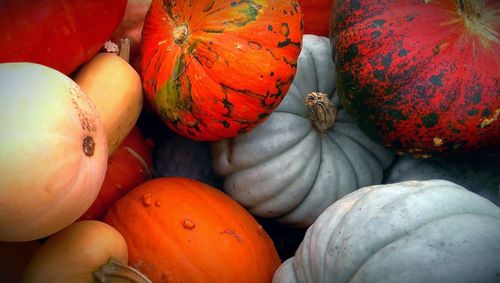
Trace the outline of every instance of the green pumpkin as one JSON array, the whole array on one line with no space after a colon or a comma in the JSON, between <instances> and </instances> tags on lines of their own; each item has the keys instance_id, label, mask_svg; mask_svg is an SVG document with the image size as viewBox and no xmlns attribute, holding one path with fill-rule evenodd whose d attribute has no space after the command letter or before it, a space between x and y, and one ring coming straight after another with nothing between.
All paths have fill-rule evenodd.
<instances>
[{"instance_id":1,"label":"green pumpkin","mask_svg":"<svg viewBox=\"0 0 500 283\"><path fill-rule=\"evenodd\" d=\"M308 227L324 209L343 196L361 187L381 183L384 169L392 163L395 154L364 135L353 120L344 110L339 108L338 99L334 96L335 86L335 67L331 58L331 51L328 38L314 35L304 35L302 50L298 59L297 73L285 98L269 118L263 123L250 132L240 135L233 139L225 139L212 144L211 148L214 172L224 177L224 190L256 216L274 218L287 225L298 227Z\"/></svg>"},{"instance_id":2,"label":"green pumpkin","mask_svg":"<svg viewBox=\"0 0 500 283\"><path fill-rule=\"evenodd\" d=\"M454 183L443 180L428 180L426 181L410 181L362 188L344 197L325 210L308 229L302 242L293 257L285 261L274 274L273 283L314 282L354 283L359 282L382 283L423 283L460 282L464 283L489 282L500 282L500 208L488 200Z\"/></svg>"}]
</instances>

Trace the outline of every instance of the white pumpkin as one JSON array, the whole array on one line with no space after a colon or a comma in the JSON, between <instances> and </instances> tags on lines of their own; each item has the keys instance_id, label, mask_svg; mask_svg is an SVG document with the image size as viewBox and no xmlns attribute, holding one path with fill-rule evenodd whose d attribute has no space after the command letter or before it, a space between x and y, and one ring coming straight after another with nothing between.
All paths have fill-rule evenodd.
<instances>
[{"instance_id":1,"label":"white pumpkin","mask_svg":"<svg viewBox=\"0 0 500 283\"><path fill-rule=\"evenodd\" d=\"M330 109L313 114L317 110L325 110L324 106L339 106L336 100L324 99L308 108L309 98L317 98L309 93L325 93L331 99L335 90L335 67L331 58L331 52L328 38L312 35L304 35L302 50L298 59L297 73L286 96L279 106L264 123L248 133L242 134L233 139L227 139L214 143L211 148L214 172L224 177L224 190L252 213L261 217L274 218L287 225L298 227L305 227L311 224L324 209L341 197L361 187L381 183L384 169L390 165L394 158L394 153L373 141L362 133L355 122L341 109L336 113ZM312 120L312 114L324 119ZM329 122L334 122L332 127Z\"/></svg>"},{"instance_id":2,"label":"white pumpkin","mask_svg":"<svg viewBox=\"0 0 500 283\"><path fill-rule=\"evenodd\" d=\"M427 181L410 181L362 188L344 197L332 205L320 215L315 223L309 227L302 242L293 257L285 261L274 274L273 283L313 282L318 283L355 283L359 282L382 283L433 283L450 282L473 283L500 282L500 208L486 199L454 183L443 180L429 180Z\"/></svg>"}]
</instances>

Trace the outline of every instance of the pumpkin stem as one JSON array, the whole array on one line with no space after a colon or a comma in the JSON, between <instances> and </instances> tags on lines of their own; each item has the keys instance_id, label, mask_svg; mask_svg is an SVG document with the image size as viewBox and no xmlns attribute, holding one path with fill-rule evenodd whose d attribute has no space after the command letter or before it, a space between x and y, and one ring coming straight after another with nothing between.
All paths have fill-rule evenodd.
<instances>
[{"instance_id":1,"label":"pumpkin stem","mask_svg":"<svg viewBox=\"0 0 500 283\"><path fill-rule=\"evenodd\" d=\"M307 94L304 100L305 104L310 112L310 117L313 124L317 130L323 133L328 131L332 127L336 120L338 111L332 101L328 98L327 94L319 92L312 92Z\"/></svg>"},{"instance_id":2,"label":"pumpkin stem","mask_svg":"<svg viewBox=\"0 0 500 283\"><path fill-rule=\"evenodd\" d=\"M500 43L499 34L494 24L499 22L500 18L498 15L500 11L498 9L486 8L484 0L456 0L457 13L463 17L465 27L473 34L477 35L483 45L489 47L492 41L497 44Z\"/></svg>"},{"instance_id":3,"label":"pumpkin stem","mask_svg":"<svg viewBox=\"0 0 500 283\"><path fill-rule=\"evenodd\" d=\"M112 282L117 279L126 280L129 282L142 283L153 283L146 276L137 270L129 266L123 264L112 258L110 258L107 263L101 266L98 270L93 273L94 278L93 283L103 283Z\"/></svg>"},{"instance_id":4,"label":"pumpkin stem","mask_svg":"<svg viewBox=\"0 0 500 283\"><path fill-rule=\"evenodd\" d=\"M130 58L131 40L128 38L121 38L120 41L119 56L127 62L129 62Z\"/></svg>"},{"instance_id":5,"label":"pumpkin stem","mask_svg":"<svg viewBox=\"0 0 500 283\"><path fill-rule=\"evenodd\" d=\"M182 23L174 28L173 33L173 37L176 44L180 46L181 45L186 41L189 35L189 29L187 24L186 23Z\"/></svg>"}]
</instances>

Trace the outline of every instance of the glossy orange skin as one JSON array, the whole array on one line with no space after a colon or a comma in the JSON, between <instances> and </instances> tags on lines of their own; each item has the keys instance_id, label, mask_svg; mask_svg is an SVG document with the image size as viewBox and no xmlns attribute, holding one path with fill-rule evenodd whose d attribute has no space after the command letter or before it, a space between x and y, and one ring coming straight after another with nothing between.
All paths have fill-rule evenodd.
<instances>
[{"instance_id":1,"label":"glossy orange skin","mask_svg":"<svg viewBox=\"0 0 500 283\"><path fill-rule=\"evenodd\" d=\"M0 1L0 45L1 49L0 56L0 63L9 62L30 62L37 63L51 67L67 75L74 71L77 67L88 60L100 50L113 31L119 24L124 14L127 0L41 0L37 1L31 0L17 0L15 1Z\"/></svg>"},{"instance_id":2,"label":"glossy orange skin","mask_svg":"<svg viewBox=\"0 0 500 283\"><path fill-rule=\"evenodd\" d=\"M131 190L152 177L153 164L152 157L152 144L147 141L143 136L139 128L134 127L125 139L112 155L108 158L108 165L105 178L102 185L99 193L96 199L88 210L81 216L79 220L100 220L104 215L109 207L117 200Z\"/></svg>"},{"instance_id":3,"label":"glossy orange skin","mask_svg":"<svg viewBox=\"0 0 500 283\"><path fill-rule=\"evenodd\" d=\"M304 34L313 34L328 37L329 33L329 22L333 4L334 0L298 0L300 7L303 14L304 30Z\"/></svg>"},{"instance_id":4,"label":"glossy orange skin","mask_svg":"<svg viewBox=\"0 0 500 283\"><path fill-rule=\"evenodd\" d=\"M221 191L195 180L182 177L162 177L145 182L119 200L109 209L104 221L117 229L126 239L129 251L129 265L136 267L154 282L270 282L274 272L280 264L280 260L272 240L252 216L239 204Z\"/></svg>"},{"instance_id":5,"label":"glossy orange skin","mask_svg":"<svg viewBox=\"0 0 500 283\"><path fill-rule=\"evenodd\" d=\"M182 136L193 139L207 141L233 137L242 132L250 130L265 120L281 101L286 94L296 72L296 61L301 50L302 36L302 15L296 0L263 0L241 1L224 0L202 1L169 1L153 0L143 26L140 68L146 98L150 105L170 128ZM188 30L187 40L176 43L173 36L174 29L185 24Z\"/></svg>"}]
</instances>

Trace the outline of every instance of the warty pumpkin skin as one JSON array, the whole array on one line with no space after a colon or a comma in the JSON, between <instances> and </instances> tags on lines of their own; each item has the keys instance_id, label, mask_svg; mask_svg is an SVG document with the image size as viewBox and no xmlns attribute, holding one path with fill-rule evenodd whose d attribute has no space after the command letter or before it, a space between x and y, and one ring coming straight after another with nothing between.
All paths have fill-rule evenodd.
<instances>
[{"instance_id":1,"label":"warty pumpkin skin","mask_svg":"<svg viewBox=\"0 0 500 283\"><path fill-rule=\"evenodd\" d=\"M209 1L169 1L153 0L143 26L140 66L145 95L149 104L172 130L183 136L191 139L208 141L231 137L251 129L264 120L277 106L286 94L296 71L296 60L301 48L302 26L302 16L296 0L268 0L234 1L223 0Z\"/></svg>"},{"instance_id":2,"label":"warty pumpkin skin","mask_svg":"<svg viewBox=\"0 0 500 283\"><path fill-rule=\"evenodd\" d=\"M336 1L331 19L330 34L337 70L338 89L342 104L354 117L368 135L385 145L406 154L423 156L498 150L500 143L500 67L500 12L500 6L497 0L408 0L400 1L386 0L382 1L361 0L357 1Z\"/></svg>"},{"instance_id":3,"label":"warty pumpkin skin","mask_svg":"<svg viewBox=\"0 0 500 283\"><path fill-rule=\"evenodd\" d=\"M221 191L196 180L183 177L162 177L145 182L120 199L109 209L104 221L117 229L124 237L127 243L129 252L129 265L136 267L154 282L270 282L274 272L281 262L273 243L266 232L248 212L235 201Z\"/></svg>"},{"instance_id":4,"label":"warty pumpkin skin","mask_svg":"<svg viewBox=\"0 0 500 283\"><path fill-rule=\"evenodd\" d=\"M361 187L381 183L384 169L388 167L396 155L364 135L355 123L344 110L339 109L334 125L322 132L316 128L304 100L310 92L320 92L328 94L328 100L332 99L335 87L334 70L328 38L312 35L304 35L302 52L299 57L297 73L287 95L280 105L266 121L248 133L242 134L233 139L225 139L212 144L211 148L214 172L224 177L224 190L254 214L263 217L272 217L287 225L305 227L311 224L324 209L341 197ZM338 106L338 102L332 102Z\"/></svg>"},{"instance_id":5,"label":"warty pumpkin skin","mask_svg":"<svg viewBox=\"0 0 500 283\"><path fill-rule=\"evenodd\" d=\"M273 279L274 283L313 282L317 283L328 282L413 283L459 282L464 283L489 282L498 282L500 271L500 208L484 198L448 181L440 180L410 181L362 188L342 198L327 209L308 230L294 257L285 261L276 272Z\"/></svg>"}]
</instances>

